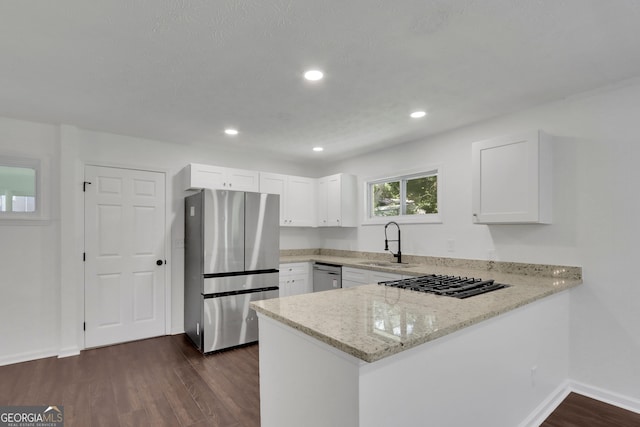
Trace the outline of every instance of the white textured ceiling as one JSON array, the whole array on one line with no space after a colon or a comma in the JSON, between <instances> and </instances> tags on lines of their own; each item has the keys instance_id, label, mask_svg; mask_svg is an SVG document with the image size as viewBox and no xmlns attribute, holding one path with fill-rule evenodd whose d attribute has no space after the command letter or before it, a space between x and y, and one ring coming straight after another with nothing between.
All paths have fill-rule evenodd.
<instances>
[{"instance_id":1,"label":"white textured ceiling","mask_svg":"<svg viewBox=\"0 0 640 427\"><path fill-rule=\"evenodd\" d=\"M318 158L326 161L416 139L504 113L517 110L640 75L640 0L213 0L0 0L0 116L75 125L83 128L188 144L233 145L252 150L268 150L302 161ZM312 66L325 70L326 80L313 85L301 79L302 72ZM409 119L409 112L425 108L430 114L422 120ZM241 134L231 139L222 133L226 126L237 126ZM325 146L324 154L310 151L314 145Z\"/></svg>"}]
</instances>

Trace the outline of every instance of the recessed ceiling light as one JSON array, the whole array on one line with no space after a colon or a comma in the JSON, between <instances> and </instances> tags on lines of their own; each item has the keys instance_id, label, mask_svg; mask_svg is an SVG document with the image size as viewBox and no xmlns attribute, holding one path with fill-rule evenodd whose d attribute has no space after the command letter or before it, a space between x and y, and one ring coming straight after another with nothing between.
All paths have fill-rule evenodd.
<instances>
[{"instance_id":1,"label":"recessed ceiling light","mask_svg":"<svg viewBox=\"0 0 640 427\"><path fill-rule=\"evenodd\" d=\"M313 151L318 152L320 152L324 150L323 147L315 147L314 146Z\"/></svg>"},{"instance_id":2,"label":"recessed ceiling light","mask_svg":"<svg viewBox=\"0 0 640 427\"><path fill-rule=\"evenodd\" d=\"M230 135L236 135L238 134L238 130L232 128L228 128L224 130L225 134Z\"/></svg>"},{"instance_id":3,"label":"recessed ceiling light","mask_svg":"<svg viewBox=\"0 0 640 427\"><path fill-rule=\"evenodd\" d=\"M304 73L304 78L310 81L317 81L322 79L323 77L323 72L319 70L309 70Z\"/></svg>"},{"instance_id":4,"label":"recessed ceiling light","mask_svg":"<svg viewBox=\"0 0 640 427\"><path fill-rule=\"evenodd\" d=\"M426 112L424 111L415 111L410 114L410 117L415 118L421 118L426 116Z\"/></svg>"}]
</instances>

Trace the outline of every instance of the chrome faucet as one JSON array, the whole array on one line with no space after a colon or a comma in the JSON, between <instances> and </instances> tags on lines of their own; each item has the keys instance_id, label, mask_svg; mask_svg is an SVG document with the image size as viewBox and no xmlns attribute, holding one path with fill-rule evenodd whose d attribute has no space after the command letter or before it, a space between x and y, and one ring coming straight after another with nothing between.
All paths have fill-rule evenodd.
<instances>
[{"instance_id":1,"label":"chrome faucet","mask_svg":"<svg viewBox=\"0 0 640 427\"><path fill-rule=\"evenodd\" d=\"M396 263L401 263L401 233L399 225L396 222L392 221L386 224L384 229L385 233L385 246L384 250L387 251L391 252L394 257L398 259ZM398 235L397 240L388 240L387 235L387 229L390 224L394 224L397 228L398 232ZM397 253L394 253L389 250L388 242L392 241L391 242L397 241L398 245L398 249Z\"/></svg>"}]
</instances>

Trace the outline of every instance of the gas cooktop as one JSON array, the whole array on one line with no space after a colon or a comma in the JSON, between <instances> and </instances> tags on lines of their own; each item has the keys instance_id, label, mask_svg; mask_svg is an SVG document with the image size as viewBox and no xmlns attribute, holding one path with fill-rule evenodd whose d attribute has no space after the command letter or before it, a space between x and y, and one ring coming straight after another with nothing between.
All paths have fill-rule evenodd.
<instances>
[{"instance_id":1,"label":"gas cooktop","mask_svg":"<svg viewBox=\"0 0 640 427\"><path fill-rule=\"evenodd\" d=\"M510 285L495 283L494 280L486 280L456 276L438 275L429 275L409 278L398 280L378 282L381 285L400 288L415 291L453 297L461 299L481 294L508 287Z\"/></svg>"}]
</instances>

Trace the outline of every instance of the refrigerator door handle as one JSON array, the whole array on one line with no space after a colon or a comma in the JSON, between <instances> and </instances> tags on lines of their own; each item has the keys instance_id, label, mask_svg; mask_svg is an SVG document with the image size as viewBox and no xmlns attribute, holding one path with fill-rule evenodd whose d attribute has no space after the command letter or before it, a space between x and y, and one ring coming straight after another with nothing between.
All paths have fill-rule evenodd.
<instances>
[{"instance_id":1,"label":"refrigerator door handle","mask_svg":"<svg viewBox=\"0 0 640 427\"><path fill-rule=\"evenodd\" d=\"M279 290L279 287L275 286L266 287L253 289L240 290L223 292L210 294L204 294L202 297L206 299L211 298L216 298L230 296L235 295L239 295L251 293L264 292L270 291Z\"/></svg>"},{"instance_id":2,"label":"refrigerator door handle","mask_svg":"<svg viewBox=\"0 0 640 427\"><path fill-rule=\"evenodd\" d=\"M243 276L261 274L278 273L280 270L273 268L271 269L257 270L226 273L206 273L202 275L205 279L209 278L226 277L239 276Z\"/></svg>"}]
</instances>

